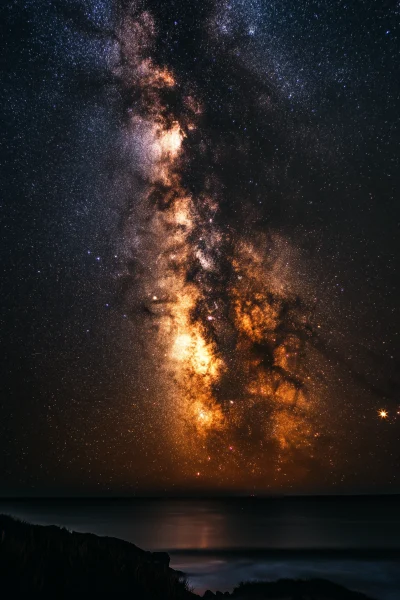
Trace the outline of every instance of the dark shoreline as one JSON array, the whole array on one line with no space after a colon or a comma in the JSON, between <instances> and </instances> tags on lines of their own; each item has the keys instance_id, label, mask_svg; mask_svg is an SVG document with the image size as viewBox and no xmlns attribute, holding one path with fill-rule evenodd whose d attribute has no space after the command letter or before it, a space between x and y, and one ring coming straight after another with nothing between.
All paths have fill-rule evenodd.
<instances>
[{"instance_id":1,"label":"dark shoreline","mask_svg":"<svg viewBox=\"0 0 400 600\"><path fill-rule=\"evenodd\" d=\"M194 600L201 597L191 591L184 573L169 567L170 556L163 552L149 552L121 539L71 531L54 525L33 525L6 515L0 515L0 574L3 589L12 591L14 597L23 594L31 597L50 598L111 597L137 597L141 600ZM353 591L324 579L299 580L282 579L275 582L251 582L239 585L231 592L206 592L204 597L211 598L223 596L239 600L261 599L265 598L274 599L297 600L307 595L316 600L373 600L362 593Z\"/></svg>"}]
</instances>

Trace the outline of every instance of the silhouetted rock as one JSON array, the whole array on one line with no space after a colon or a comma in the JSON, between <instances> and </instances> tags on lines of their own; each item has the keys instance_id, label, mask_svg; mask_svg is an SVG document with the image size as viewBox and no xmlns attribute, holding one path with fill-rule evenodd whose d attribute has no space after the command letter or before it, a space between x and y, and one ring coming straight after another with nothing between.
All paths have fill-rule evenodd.
<instances>
[{"instance_id":1,"label":"silhouetted rock","mask_svg":"<svg viewBox=\"0 0 400 600\"><path fill-rule=\"evenodd\" d=\"M128 542L119 539L75 532L54 526L31 525L4 515L0 515L0 566L1 598L72 599L132 598L136 600L198 600L199 596L189 591L184 573L169 568L169 554L162 552L147 552ZM372 600L366 596L325 580L282 580L275 582L263 582L241 583L232 593L206 591L203 599L229 598L237 600Z\"/></svg>"},{"instance_id":2,"label":"silhouetted rock","mask_svg":"<svg viewBox=\"0 0 400 600\"><path fill-rule=\"evenodd\" d=\"M156 564L160 564L169 567L170 561L170 556L165 552L154 552L150 554L152 554L153 560Z\"/></svg>"},{"instance_id":3,"label":"silhouetted rock","mask_svg":"<svg viewBox=\"0 0 400 600\"><path fill-rule=\"evenodd\" d=\"M189 600L197 597L188 590L186 580L182 573L169 568L169 555L165 553L155 553L147 552L128 542L119 539L69 531L55 526L42 526L28 524L4 515L0 515L0 576L2 595L4 590L10 590L11 595L1 596L7 598L97 598L136 598L140 600Z\"/></svg>"}]
</instances>

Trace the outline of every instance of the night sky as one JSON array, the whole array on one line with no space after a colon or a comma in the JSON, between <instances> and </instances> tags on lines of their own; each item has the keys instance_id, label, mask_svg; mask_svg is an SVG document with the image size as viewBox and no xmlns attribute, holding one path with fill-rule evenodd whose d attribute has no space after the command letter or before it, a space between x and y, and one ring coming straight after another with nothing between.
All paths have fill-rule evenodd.
<instances>
[{"instance_id":1,"label":"night sky","mask_svg":"<svg viewBox=\"0 0 400 600\"><path fill-rule=\"evenodd\" d=\"M400 7L399 1L226 0L205 1L18 0L3 2L0 11L2 45L1 92L1 293L0 492L5 495L236 493L399 492L400 428L398 238L399 221Z\"/></svg>"}]
</instances>

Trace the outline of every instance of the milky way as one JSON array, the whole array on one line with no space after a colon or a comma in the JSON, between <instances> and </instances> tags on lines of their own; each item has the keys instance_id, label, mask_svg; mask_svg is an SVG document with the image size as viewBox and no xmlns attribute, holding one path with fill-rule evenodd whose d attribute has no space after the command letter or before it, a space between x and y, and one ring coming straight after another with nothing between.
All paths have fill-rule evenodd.
<instances>
[{"instance_id":1,"label":"milky way","mask_svg":"<svg viewBox=\"0 0 400 600\"><path fill-rule=\"evenodd\" d=\"M204 484L260 481L272 487L279 481L301 479L313 461L329 464L333 454L319 452L320 441L332 434L332 428L321 415L327 410L320 380L324 362L312 344L319 325L314 322L317 298L311 281L298 273L301 255L290 240L266 224L258 225L259 216L252 206L252 198L238 198L235 190L231 198L224 173L215 173L232 155L222 133L216 145L207 136L204 113L206 109L185 81L177 81L174 72L154 61L153 54L157 30L152 14L133 5L123 12L117 36L120 54L115 69L126 103L122 145L133 165L133 178L142 182L142 191L128 200L128 214L123 230L126 270L120 274L123 300L139 334L143 350L141 375L145 382L149 374L158 384L152 387L152 398L163 421L164 441L176 465L178 482L201 479ZM221 207L231 203L240 207L240 216L224 221ZM191 149L197 145L201 163L197 167L191 163ZM257 175L258 181L271 177L268 162ZM240 138L239 152L247 170L246 145ZM197 180L195 190L189 186L193 178ZM211 167L201 156L210 156ZM241 109L233 105L232 112Z\"/></svg>"},{"instance_id":2,"label":"milky way","mask_svg":"<svg viewBox=\"0 0 400 600\"><path fill-rule=\"evenodd\" d=\"M2 418L3 470L11 490L28 489L128 492L225 491L251 492L349 489L395 485L399 418L396 201L398 194L398 89L396 82L399 7L365 5L365 11L347 3L248 0L188 2L66 0L55 4L32 0L21 7L5 6L6 55L3 94L6 118L4 220L4 361Z\"/></svg>"}]
</instances>

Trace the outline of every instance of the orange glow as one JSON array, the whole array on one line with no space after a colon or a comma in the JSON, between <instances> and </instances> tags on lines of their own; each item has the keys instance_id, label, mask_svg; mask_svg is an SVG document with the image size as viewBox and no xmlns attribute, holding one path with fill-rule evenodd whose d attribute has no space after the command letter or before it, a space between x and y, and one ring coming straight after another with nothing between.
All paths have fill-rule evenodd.
<instances>
[{"instance_id":1,"label":"orange glow","mask_svg":"<svg viewBox=\"0 0 400 600\"><path fill-rule=\"evenodd\" d=\"M287 241L275 235L260 235L251 242L240 233L232 241L218 226L218 195L205 185L205 191L197 197L185 188L181 171L185 161L185 140L196 130L202 116L201 105L191 96L185 98L186 115L179 120L168 108L163 91L173 94L177 82L171 72L156 65L147 55L156 31L150 15L143 13L136 23L129 20L123 32L123 50L128 58L125 76L126 84L139 87L143 97L142 111L128 117L127 138L140 141L136 168L145 189L135 210L140 217L131 230L132 252L140 257L140 283L147 320L143 346L154 359L160 407L170 445L183 460L185 474L193 480L196 465L201 465L202 479L213 468L221 479L244 467L254 474L262 473L265 466L269 467L271 448L278 448L283 460L290 458L292 450L309 449L319 436L313 430L311 414L317 401L301 385L311 377L303 369L300 357L303 342L297 332L296 296L288 270L291 249ZM230 275L216 293L212 285L217 278L221 254ZM262 460L255 459L253 448L260 453ZM380 411L381 418L387 418L387 411ZM225 460L217 460L220 453Z\"/></svg>"}]
</instances>

